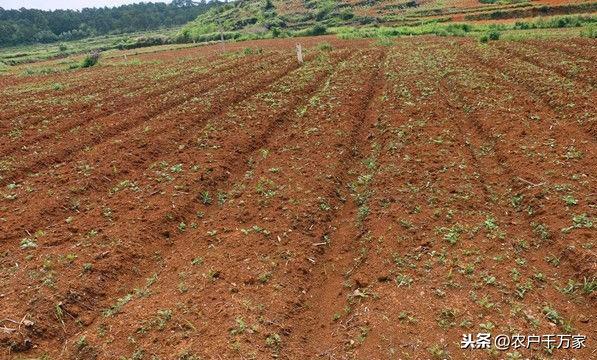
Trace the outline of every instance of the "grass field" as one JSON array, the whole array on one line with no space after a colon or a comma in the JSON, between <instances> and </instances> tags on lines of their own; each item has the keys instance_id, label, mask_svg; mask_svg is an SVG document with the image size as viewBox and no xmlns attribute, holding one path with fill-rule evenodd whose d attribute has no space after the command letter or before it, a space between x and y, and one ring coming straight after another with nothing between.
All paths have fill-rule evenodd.
<instances>
[{"instance_id":1,"label":"grass field","mask_svg":"<svg viewBox=\"0 0 597 360\"><path fill-rule=\"evenodd\" d=\"M148 39L155 39L165 41L176 34L180 30L176 28L172 29L115 35L100 36L73 41L58 43L25 45L9 47L0 47L0 65L19 65L54 59L68 58L69 56L82 54L95 50L107 51L117 49L122 49L149 46L143 43ZM2 71L2 67L0 67L0 74Z\"/></svg>"},{"instance_id":2,"label":"grass field","mask_svg":"<svg viewBox=\"0 0 597 360\"><path fill-rule=\"evenodd\" d=\"M501 40L482 43L477 37L425 36L370 39L326 36L256 41L207 46L107 53L94 68L70 70L58 60L37 64L41 69L66 67L56 71L25 71L30 65L18 65L0 77L0 300L0 327L2 359L315 359L454 359L591 358L594 351L596 264L595 249L595 119L597 42L591 38ZM583 349L460 350L463 332L503 334L584 334L590 338ZM305 64L297 63L294 48L299 41L305 49Z\"/></svg>"},{"instance_id":3,"label":"grass field","mask_svg":"<svg viewBox=\"0 0 597 360\"><path fill-rule=\"evenodd\" d=\"M545 0L535 3L524 1L481 2L465 0L457 0L447 3L432 1L416 2L400 0L396 1L376 1L372 3L344 1L338 8L319 21L312 12L320 8L308 9L294 1L274 1L280 13L270 14L276 22L283 22L286 26L278 28L270 24L268 29L259 21L252 25L253 20L264 17L260 1L248 1L239 3L238 7L232 6L221 16L215 8L183 27L134 33L100 36L74 41L46 44L35 44L0 48L0 75L9 71L10 67L55 59L64 59L67 68L73 64L72 57L97 50L106 51L133 49L169 45L176 47L185 44L209 44L219 41L222 36L228 41L243 41L259 39L298 37L331 34L346 38L407 36L433 34L443 36L467 36L480 37L490 32L508 32L508 39L520 39L580 36L593 38L597 36L597 19L595 15L597 3L588 1L573 1L568 4L553 4ZM337 9L350 9L351 19L342 19ZM221 18L225 19L222 34L217 30L216 21ZM314 1L320 7L331 2L327 0ZM238 24L250 24L244 27Z\"/></svg>"}]
</instances>

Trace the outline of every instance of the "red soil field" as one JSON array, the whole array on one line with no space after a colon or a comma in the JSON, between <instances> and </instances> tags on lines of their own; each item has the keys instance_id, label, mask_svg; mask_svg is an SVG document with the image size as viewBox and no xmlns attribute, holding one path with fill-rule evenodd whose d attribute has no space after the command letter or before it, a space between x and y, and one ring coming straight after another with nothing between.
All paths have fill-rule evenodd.
<instances>
[{"instance_id":1,"label":"red soil field","mask_svg":"<svg viewBox=\"0 0 597 360\"><path fill-rule=\"evenodd\" d=\"M96 67L46 75L0 76L0 358L5 359L502 359L594 358L596 307L595 204L597 43L593 39L498 41L483 45L470 38L410 37L382 46L374 42L324 37L217 45L105 59ZM464 333L587 335L586 347L579 349L462 350L459 346ZM297 40L305 48L305 62L300 66L293 51Z\"/></svg>"}]
</instances>

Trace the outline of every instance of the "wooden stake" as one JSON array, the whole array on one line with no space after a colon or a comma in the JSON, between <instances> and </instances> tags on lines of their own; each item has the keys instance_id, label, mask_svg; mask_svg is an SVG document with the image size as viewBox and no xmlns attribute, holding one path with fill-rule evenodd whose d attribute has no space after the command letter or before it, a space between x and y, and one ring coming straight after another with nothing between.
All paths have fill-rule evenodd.
<instances>
[{"instance_id":1,"label":"wooden stake","mask_svg":"<svg viewBox=\"0 0 597 360\"><path fill-rule=\"evenodd\" d=\"M297 57L297 61L298 59L299 64L303 64L304 60L303 59L302 48L301 44L297 44L296 47Z\"/></svg>"}]
</instances>

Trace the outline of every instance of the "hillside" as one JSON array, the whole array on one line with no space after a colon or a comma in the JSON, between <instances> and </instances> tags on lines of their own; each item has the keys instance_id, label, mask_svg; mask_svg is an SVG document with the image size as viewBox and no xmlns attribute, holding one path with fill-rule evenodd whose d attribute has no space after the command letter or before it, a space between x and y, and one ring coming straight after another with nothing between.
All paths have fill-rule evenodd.
<instances>
[{"instance_id":1,"label":"hillside","mask_svg":"<svg viewBox=\"0 0 597 360\"><path fill-rule=\"evenodd\" d=\"M419 25L430 22L468 21L531 18L539 16L595 13L597 9L597 2L572 0L568 1L550 0L527 1L523 0L404 0L345 0L341 1L325 0L286 1L274 0L241 0L213 8L185 26L181 32L181 37L190 40L203 41L218 38L220 29L226 38L237 38L243 36L268 33L278 36L286 32L311 30L306 32L307 35L316 35L322 29L311 29L316 25L327 27L350 26L376 26L380 25L403 26Z\"/></svg>"},{"instance_id":2,"label":"hillside","mask_svg":"<svg viewBox=\"0 0 597 360\"><path fill-rule=\"evenodd\" d=\"M596 359L597 283L597 115L597 1L519 0L286 1L250 0L227 3L200 2L206 11L198 16L193 0L175 0L169 5L142 4L77 12L17 11L17 27L61 42L42 43L0 25L0 35L34 42L0 49L0 360L383 360L533 360ZM107 34L67 41L61 39L82 26ZM164 12L152 12L157 5L192 21L179 26ZM73 22L55 20L66 13Z\"/></svg>"},{"instance_id":3,"label":"hillside","mask_svg":"<svg viewBox=\"0 0 597 360\"><path fill-rule=\"evenodd\" d=\"M103 55L96 66L0 75L0 320L0 359L5 360L254 360L402 359L407 360L594 359L597 298L596 124L597 41L589 38L480 42L471 37L404 37L386 42L325 36L299 39L306 52L302 65L294 57L295 39L270 39L137 53L120 51ZM477 339L479 333L521 340L524 346L497 344L488 349L460 348L467 333ZM584 342L574 348L530 341L539 335Z\"/></svg>"},{"instance_id":4,"label":"hillside","mask_svg":"<svg viewBox=\"0 0 597 360\"><path fill-rule=\"evenodd\" d=\"M99 35L137 32L183 25L212 7L218 5L218 2L200 3L184 0L175 0L168 4L148 2L109 8L85 8L81 10L62 10L46 11L34 9L5 10L0 7L0 47L37 43L48 43L81 39Z\"/></svg>"}]
</instances>

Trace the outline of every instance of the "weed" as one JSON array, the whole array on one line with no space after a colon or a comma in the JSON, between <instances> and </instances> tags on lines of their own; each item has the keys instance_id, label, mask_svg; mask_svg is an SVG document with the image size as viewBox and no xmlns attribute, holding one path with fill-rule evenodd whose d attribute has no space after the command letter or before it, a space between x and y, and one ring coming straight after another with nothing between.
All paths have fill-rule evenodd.
<instances>
[{"instance_id":1,"label":"weed","mask_svg":"<svg viewBox=\"0 0 597 360\"><path fill-rule=\"evenodd\" d=\"M247 329L248 328L246 324L246 323L242 317L237 317L235 320L235 327L234 327L230 330L230 334L232 335L236 335L244 333Z\"/></svg>"},{"instance_id":2,"label":"weed","mask_svg":"<svg viewBox=\"0 0 597 360\"><path fill-rule=\"evenodd\" d=\"M103 310L102 314L106 317L109 317L114 315L120 312L123 306L125 305L132 300L133 296L134 295L130 293L128 294L127 294L121 298L117 299L117 302L109 308L104 310Z\"/></svg>"},{"instance_id":3,"label":"weed","mask_svg":"<svg viewBox=\"0 0 597 360\"><path fill-rule=\"evenodd\" d=\"M139 191L139 187L133 181L127 180L123 180L110 190L111 195L126 189L130 189L133 191Z\"/></svg>"},{"instance_id":4,"label":"weed","mask_svg":"<svg viewBox=\"0 0 597 360\"><path fill-rule=\"evenodd\" d=\"M569 295L573 295L576 291L579 286L580 288L580 284L578 284L575 280L571 279L569 279L566 286L557 289L564 294Z\"/></svg>"},{"instance_id":5,"label":"weed","mask_svg":"<svg viewBox=\"0 0 597 360\"><path fill-rule=\"evenodd\" d=\"M271 333L273 334L268 335L265 341L266 345L268 347L276 349L276 350L280 348L282 340L279 334L275 333Z\"/></svg>"},{"instance_id":6,"label":"weed","mask_svg":"<svg viewBox=\"0 0 597 360\"><path fill-rule=\"evenodd\" d=\"M179 173L183 171L183 164L176 164L171 167L170 170L173 173Z\"/></svg>"},{"instance_id":7,"label":"weed","mask_svg":"<svg viewBox=\"0 0 597 360\"><path fill-rule=\"evenodd\" d=\"M545 305L542 311L543 313L549 321L557 325L563 324L563 320L559 313L553 308L549 306Z\"/></svg>"},{"instance_id":8,"label":"weed","mask_svg":"<svg viewBox=\"0 0 597 360\"><path fill-rule=\"evenodd\" d=\"M207 278L212 282L214 282L218 279L220 275L220 271L212 269L209 269L208 273L207 274Z\"/></svg>"},{"instance_id":9,"label":"weed","mask_svg":"<svg viewBox=\"0 0 597 360\"><path fill-rule=\"evenodd\" d=\"M380 37L375 43L375 45L382 46L391 46L395 44L394 40L388 37Z\"/></svg>"},{"instance_id":10,"label":"weed","mask_svg":"<svg viewBox=\"0 0 597 360\"><path fill-rule=\"evenodd\" d=\"M56 317L62 325L62 326L66 325L64 323L64 312L62 308L62 303L60 302L61 303L57 303L54 308L54 312Z\"/></svg>"},{"instance_id":11,"label":"weed","mask_svg":"<svg viewBox=\"0 0 597 360\"><path fill-rule=\"evenodd\" d=\"M554 255L549 255L545 257L546 262L547 262L553 266L555 267L559 266L560 262L560 258L559 258Z\"/></svg>"},{"instance_id":12,"label":"weed","mask_svg":"<svg viewBox=\"0 0 597 360\"><path fill-rule=\"evenodd\" d=\"M447 359L449 358L449 355L447 351L443 346L438 344L435 344L428 348L428 352L431 354L432 358L440 360Z\"/></svg>"},{"instance_id":13,"label":"weed","mask_svg":"<svg viewBox=\"0 0 597 360\"><path fill-rule=\"evenodd\" d=\"M259 275L259 281L263 284L267 283L270 279L272 275L272 273L270 272L265 272Z\"/></svg>"},{"instance_id":14,"label":"weed","mask_svg":"<svg viewBox=\"0 0 597 360\"><path fill-rule=\"evenodd\" d=\"M460 235L464 232L464 230L458 223L450 228L443 227L439 229L438 228L438 233L443 234L443 239L447 241L452 245L455 245L458 241L460 239Z\"/></svg>"},{"instance_id":15,"label":"weed","mask_svg":"<svg viewBox=\"0 0 597 360\"><path fill-rule=\"evenodd\" d=\"M574 229L585 228L591 228L593 227L593 223L592 219L589 218L586 213L582 213L584 214L574 215L572 219L572 226L561 229L562 232L567 233Z\"/></svg>"},{"instance_id":16,"label":"weed","mask_svg":"<svg viewBox=\"0 0 597 360\"><path fill-rule=\"evenodd\" d=\"M80 65L80 67L85 68L91 67L96 65L99 61L100 57L100 52L98 51L94 51L86 56L82 61Z\"/></svg>"},{"instance_id":17,"label":"weed","mask_svg":"<svg viewBox=\"0 0 597 360\"><path fill-rule=\"evenodd\" d=\"M550 239L551 237L551 233L549 229L546 224L540 223L531 223L531 227L533 228L533 232L537 235L538 235L541 240L546 241Z\"/></svg>"},{"instance_id":18,"label":"weed","mask_svg":"<svg viewBox=\"0 0 597 360\"><path fill-rule=\"evenodd\" d=\"M593 293L597 288L597 278L591 278L593 279L589 280L586 278L584 278L583 285L582 284L583 291L585 294L591 296Z\"/></svg>"},{"instance_id":19,"label":"weed","mask_svg":"<svg viewBox=\"0 0 597 360\"><path fill-rule=\"evenodd\" d=\"M88 343L85 337L86 336L81 336L75 343L75 348L80 351L81 350L82 350L88 346Z\"/></svg>"},{"instance_id":20,"label":"weed","mask_svg":"<svg viewBox=\"0 0 597 360\"><path fill-rule=\"evenodd\" d=\"M492 302L491 301L488 295L485 295L484 297L477 301L478 305L485 309L489 309L493 308L495 304Z\"/></svg>"},{"instance_id":21,"label":"weed","mask_svg":"<svg viewBox=\"0 0 597 360\"><path fill-rule=\"evenodd\" d=\"M488 216L484 222L483 224L488 231L492 231L498 228L498 226L495 219L491 216Z\"/></svg>"},{"instance_id":22,"label":"weed","mask_svg":"<svg viewBox=\"0 0 597 360\"><path fill-rule=\"evenodd\" d=\"M479 324L479 327L487 332L491 332L495 327L495 325L490 321L486 322L488 323L483 323Z\"/></svg>"},{"instance_id":23,"label":"weed","mask_svg":"<svg viewBox=\"0 0 597 360\"><path fill-rule=\"evenodd\" d=\"M447 329L456 325L455 321L456 317L456 310L449 308L445 308L441 310L441 311L438 318L436 319L439 326L443 329Z\"/></svg>"},{"instance_id":24,"label":"weed","mask_svg":"<svg viewBox=\"0 0 597 360\"><path fill-rule=\"evenodd\" d=\"M131 360L141 360L143 359L145 355L145 351L142 349L136 349L133 353L130 359Z\"/></svg>"},{"instance_id":25,"label":"weed","mask_svg":"<svg viewBox=\"0 0 597 360\"><path fill-rule=\"evenodd\" d=\"M200 194L200 199L202 204L206 205L210 205L212 203L212 199L210 195L209 191L205 191Z\"/></svg>"},{"instance_id":26,"label":"weed","mask_svg":"<svg viewBox=\"0 0 597 360\"><path fill-rule=\"evenodd\" d=\"M483 277L483 282L487 285L495 285L496 283L496 278L495 276L487 275Z\"/></svg>"},{"instance_id":27,"label":"weed","mask_svg":"<svg viewBox=\"0 0 597 360\"><path fill-rule=\"evenodd\" d=\"M583 157L584 155L584 153L582 151L578 150L573 146L569 146L571 147L568 147L566 153L564 154L564 158L568 160L579 159Z\"/></svg>"},{"instance_id":28,"label":"weed","mask_svg":"<svg viewBox=\"0 0 597 360\"><path fill-rule=\"evenodd\" d=\"M517 282L520 278L521 275L518 269L514 268L512 268L510 272L512 279Z\"/></svg>"},{"instance_id":29,"label":"weed","mask_svg":"<svg viewBox=\"0 0 597 360\"><path fill-rule=\"evenodd\" d=\"M513 207L518 210L522 204L524 197L524 195L520 194L512 197L511 202Z\"/></svg>"},{"instance_id":30,"label":"weed","mask_svg":"<svg viewBox=\"0 0 597 360\"><path fill-rule=\"evenodd\" d=\"M322 211L330 211L332 209L330 205L328 205L325 201L321 201L320 205L319 206Z\"/></svg>"},{"instance_id":31,"label":"weed","mask_svg":"<svg viewBox=\"0 0 597 360\"><path fill-rule=\"evenodd\" d=\"M166 324L172 317L172 311L168 309L164 310L158 310L157 314L156 323L157 327L160 331L164 329Z\"/></svg>"},{"instance_id":32,"label":"weed","mask_svg":"<svg viewBox=\"0 0 597 360\"><path fill-rule=\"evenodd\" d=\"M517 285L516 290L516 295L521 299L523 299L527 292L531 290L532 290L533 286L529 280L528 279L525 283Z\"/></svg>"},{"instance_id":33,"label":"weed","mask_svg":"<svg viewBox=\"0 0 597 360\"><path fill-rule=\"evenodd\" d=\"M273 181L269 179L263 177L257 182L256 187L256 192L261 195L267 198L269 198L275 196L276 194L277 187Z\"/></svg>"},{"instance_id":34,"label":"weed","mask_svg":"<svg viewBox=\"0 0 597 360\"><path fill-rule=\"evenodd\" d=\"M322 42L317 45L317 49L320 51L329 51L333 50L333 48L331 44L327 42Z\"/></svg>"},{"instance_id":35,"label":"weed","mask_svg":"<svg viewBox=\"0 0 597 360\"><path fill-rule=\"evenodd\" d=\"M21 249L25 249L23 250L35 248L38 246L36 241L32 238L25 238L21 240L20 245Z\"/></svg>"},{"instance_id":36,"label":"weed","mask_svg":"<svg viewBox=\"0 0 597 360\"><path fill-rule=\"evenodd\" d=\"M597 26L591 26L587 28L582 30L581 32L581 36L594 39L597 38Z\"/></svg>"},{"instance_id":37,"label":"weed","mask_svg":"<svg viewBox=\"0 0 597 360\"><path fill-rule=\"evenodd\" d=\"M228 194L224 192L218 192L217 195L218 203L220 206L225 204L224 203L227 201L228 197Z\"/></svg>"},{"instance_id":38,"label":"weed","mask_svg":"<svg viewBox=\"0 0 597 360\"><path fill-rule=\"evenodd\" d=\"M177 360L201 360L201 358L190 350L185 350L181 352L176 359Z\"/></svg>"},{"instance_id":39,"label":"weed","mask_svg":"<svg viewBox=\"0 0 597 360\"><path fill-rule=\"evenodd\" d=\"M415 316L407 312L403 311L399 313L398 318L400 320L407 323L412 324L416 324L418 321Z\"/></svg>"},{"instance_id":40,"label":"weed","mask_svg":"<svg viewBox=\"0 0 597 360\"><path fill-rule=\"evenodd\" d=\"M578 202L574 197L570 195L567 195L562 198L566 205L569 206L574 206L578 204Z\"/></svg>"},{"instance_id":41,"label":"weed","mask_svg":"<svg viewBox=\"0 0 597 360\"><path fill-rule=\"evenodd\" d=\"M366 339L370 331L368 327L360 327L359 330L359 334L356 339L356 341L360 344L362 344Z\"/></svg>"},{"instance_id":42,"label":"weed","mask_svg":"<svg viewBox=\"0 0 597 360\"><path fill-rule=\"evenodd\" d=\"M365 219L367 218L370 212L370 211L369 207L365 205L362 205L358 207L357 214L357 220L358 224L362 224Z\"/></svg>"},{"instance_id":43,"label":"weed","mask_svg":"<svg viewBox=\"0 0 597 360\"><path fill-rule=\"evenodd\" d=\"M264 51L263 50L262 48L257 48L253 49L253 48L248 47L243 50L243 54L246 55L260 54Z\"/></svg>"},{"instance_id":44,"label":"weed","mask_svg":"<svg viewBox=\"0 0 597 360\"><path fill-rule=\"evenodd\" d=\"M395 280L398 287L404 286L409 287L410 287L413 282L413 278L407 275L403 274L399 274L396 276L396 280Z\"/></svg>"}]
</instances>

